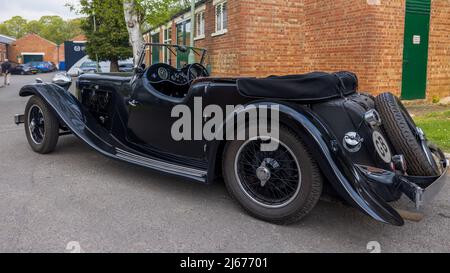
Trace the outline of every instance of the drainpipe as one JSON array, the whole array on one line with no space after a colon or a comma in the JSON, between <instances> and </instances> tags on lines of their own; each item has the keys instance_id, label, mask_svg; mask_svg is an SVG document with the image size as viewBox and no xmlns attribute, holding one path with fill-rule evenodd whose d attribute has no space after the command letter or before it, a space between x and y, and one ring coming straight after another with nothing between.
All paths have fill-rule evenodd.
<instances>
[{"instance_id":1,"label":"drainpipe","mask_svg":"<svg viewBox=\"0 0 450 273\"><path fill-rule=\"evenodd\" d=\"M191 22L190 41L190 46L193 47L194 47L194 40L195 22L195 0L191 0ZM189 61L188 61L190 64L195 63L195 55L193 50L190 50L189 57Z\"/></svg>"}]
</instances>

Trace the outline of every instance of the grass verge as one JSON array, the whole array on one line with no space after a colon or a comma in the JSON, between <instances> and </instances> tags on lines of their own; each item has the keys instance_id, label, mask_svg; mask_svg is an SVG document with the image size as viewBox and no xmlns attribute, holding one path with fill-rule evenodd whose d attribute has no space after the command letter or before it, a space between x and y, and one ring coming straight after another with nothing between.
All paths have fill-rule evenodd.
<instances>
[{"instance_id":1,"label":"grass verge","mask_svg":"<svg viewBox=\"0 0 450 273\"><path fill-rule=\"evenodd\" d=\"M423 129L426 134L428 139L443 149L446 153L450 153L450 110L440 112L435 112L431 113L421 116L413 117L418 126Z\"/></svg>"}]
</instances>

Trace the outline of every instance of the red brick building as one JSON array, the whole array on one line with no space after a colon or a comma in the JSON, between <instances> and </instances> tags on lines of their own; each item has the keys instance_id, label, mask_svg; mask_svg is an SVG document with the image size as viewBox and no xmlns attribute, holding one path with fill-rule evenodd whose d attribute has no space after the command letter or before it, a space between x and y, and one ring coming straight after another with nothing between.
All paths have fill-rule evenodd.
<instances>
[{"instance_id":1,"label":"red brick building","mask_svg":"<svg viewBox=\"0 0 450 273\"><path fill-rule=\"evenodd\" d=\"M0 33L0 63L4 61L4 60L8 58L8 54L10 47L10 45L16 40L13 38L5 35L1 35Z\"/></svg>"},{"instance_id":2,"label":"red brick building","mask_svg":"<svg viewBox=\"0 0 450 273\"><path fill-rule=\"evenodd\" d=\"M450 96L450 1L445 0L249 0L205 0L197 2L196 11L196 27L191 27L190 11L178 15L165 25L153 30L145 35L147 41L183 44L189 45L189 36L192 29L195 34L195 46L209 49L211 67L213 75L240 76L266 76L274 74L301 73L318 70L328 71L349 70L356 72L360 79L360 89L375 94L386 91L392 91L406 99L414 99ZM170 54L157 51L158 58L167 62Z\"/></svg>"},{"instance_id":3,"label":"red brick building","mask_svg":"<svg viewBox=\"0 0 450 273\"><path fill-rule=\"evenodd\" d=\"M8 55L10 60L15 62L22 63L26 63L32 61L47 61L55 63L57 66L60 62L65 61L64 50L64 43L58 45L34 33L30 33L15 41L10 47L9 53ZM83 34L75 37L70 41L86 42L86 38Z\"/></svg>"},{"instance_id":4,"label":"red brick building","mask_svg":"<svg viewBox=\"0 0 450 273\"><path fill-rule=\"evenodd\" d=\"M53 62L58 65L59 61L59 57L58 54L59 50L59 46L51 41L45 39L38 35L34 33L30 33L21 38L16 40L12 45L9 54L9 60L20 63L26 63L32 61L48 61Z\"/></svg>"}]
</instances>

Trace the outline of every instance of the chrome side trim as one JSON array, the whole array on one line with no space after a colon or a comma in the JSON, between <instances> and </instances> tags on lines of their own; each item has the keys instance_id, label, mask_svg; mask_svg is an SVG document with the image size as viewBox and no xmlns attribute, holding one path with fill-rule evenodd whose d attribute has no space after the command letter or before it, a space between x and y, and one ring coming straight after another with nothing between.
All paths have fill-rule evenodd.
<instances>
[{"instance_id":1,"label":"chrome side trim","mask_svg":"<svg viewBox=\"0 0 450 273\"><path fill-rule=\"evenodd\" d=\"M170 173L181 175L187 175L196 177L201 179L205 179L208 171L187 167L179 165L145 157L135 154L116 148L116 157L123 160L131 162L135 164L143 166Z\"/></svg>"}]
</instances>

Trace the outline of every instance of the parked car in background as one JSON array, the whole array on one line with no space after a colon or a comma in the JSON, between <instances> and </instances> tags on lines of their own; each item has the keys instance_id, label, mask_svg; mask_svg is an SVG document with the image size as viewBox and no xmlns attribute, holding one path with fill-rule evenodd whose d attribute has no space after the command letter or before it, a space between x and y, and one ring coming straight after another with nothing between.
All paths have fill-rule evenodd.
<instances>
[{"instance_id":1,"label":"parked car in background","mask_svg":"<svg viewBox=\"0 0 450 273\"><path fill-rule=\"evenodd\" d=\"M79 75L89 73L96 73L101 72L101 68L99 66L97 62L91 61L86 61L81 65L79 69L80 73Z\"/></svg>"},{"instance_id":2,"label":"parked car in background","mask_svg":"<svg viewBox=\"0 0 450 273\"><path fill-rule=\"evenodd\" d=\"M94 69L88 67L94 63L96 63L95 61L89 58L89 56L85 56L77 62L71 67L66 67L68 74L72 77L76 77L87 73L86 71L91 73L95 73ZM119 61L119 72L132 72L134 66L132 57L130 59ZM99 69L97 73L109 73L111 64L109 61L102 61L98 62Z\"/></svg>"},{"instance_id":3,"label":"parked car in background","mask_svg":"<svg viewBox=\"0 0 450 273\"><path fill-rule=\"evenodd\" d=\"M57 70L57 68L55 64L51 62L31 62L26 64L33 66L37 68L39 72L44 73L53 72Z\"/></svg>"},{"instance_id":4,"label":"parked car in background","mask_svg":"<svg viewBox=\"0 0 450 273\"><path fill-rule=\"evenodd\" d=\"M133 72L134 67L133 63L121 63L123 64L119 64L119 72Z\"/></svg>"},{"instance_id":5,"label":"parked car in background","mask_svg":"<svg viewBox=\"0 0 450 273\"><path fill-rule=\"evenodd\" d=\"M11 75L12 74L27 75L36 74L40 71L35 67L29 64L22 64L12 63Z\"/></svg>"}]
</instances>

